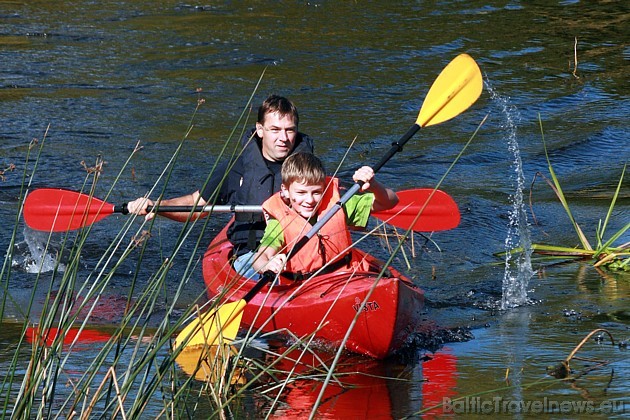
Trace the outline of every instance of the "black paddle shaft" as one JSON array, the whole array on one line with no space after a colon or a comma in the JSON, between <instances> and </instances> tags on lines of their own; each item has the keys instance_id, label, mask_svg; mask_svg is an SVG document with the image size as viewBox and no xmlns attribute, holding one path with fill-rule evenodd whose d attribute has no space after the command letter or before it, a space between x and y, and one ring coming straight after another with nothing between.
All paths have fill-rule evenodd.
<instances>
[{"instance_id":1,"label":"black paddle shaft","mask_svg":"<svg viewBox=\"0 0 630 420\"><path fill-rule=\"evenodd\" d=\"M342 207L351 197L358 192L361 187L361 183L355 183L340 199L332 208L321 217L318 221L294 246L287 255L287 261L305 246L308 241L318 233L321 229ZM379 171L396 153L400 152L409 139L415 135L420 129L420 125L414 124L400 139L392 144L392 146L383 158L372 168L375 173ZM263 275L262 279L257 282L243 298L244 302L249 302L265 285L275 278L275 274L271 271L266 271Z\"/></svg>"}]
</instances>

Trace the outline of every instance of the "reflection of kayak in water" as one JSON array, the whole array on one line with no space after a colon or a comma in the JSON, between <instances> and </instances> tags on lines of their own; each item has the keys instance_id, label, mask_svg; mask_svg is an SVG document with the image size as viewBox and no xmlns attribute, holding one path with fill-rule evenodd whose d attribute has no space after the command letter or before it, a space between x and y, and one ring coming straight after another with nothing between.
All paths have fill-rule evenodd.
<instances>
[{"instance_id":1,"label":"reflection of kayak in water","mask_svg":"<svg viewBox=\"0 0 630 420\"><path fill-rule=\"evenodd\" d=\"M404 407L418 397L412 394L400 396L416 388L412 382L405 384L405 375L391 370L385 362L356 357L341 359L341 365L335 368L335 380L331 381L323 392L316 418L363 419L387 419L410 415L414 418L442 418L445 413L442 405L445 398L454 399L456 395L457 376L456 357L449 349L445 348L430 355L431 359L422 362L421 407L421 415L417 415L418 407ZM280 398L286 405L273 412L273 418L308 418L321 391L322 382L318 381L297 379L289 384ZM308 354L302 359L308 359L307 363L295 369L298 373L293 375L327 372L322 366L318 366L312 355ZM294 367L291 361L273 366L288 372ZM300 354L295 350L288 359L295 360ZM310 372L306 366L311 366Z\"/></svg>"},{"instance_id":2,"label":"reflection of kayak in water","mask_svg":"<svg viewBox=\"0 0 630 420\"><path fill-rule=\"evenodd\" d=\"M345 345L348 350L376 358L383 358L393 353L404 344L410 330L417 326L423 306L423 293L406 278L392 268L388 268L382 278L378 279L383 263L370 255L354 248L355 258L365 258L371 267L370 271L353 271L345 265L333 271L299 282L283 278L280 285L266 286L246 305L243 313L242 324L259 328L266 332L276 331L284 329L299 337L307 336L321 327L315 334L316 338L334 346L339 346L365 299L365 305L361 311ZM232 245L227 239L225 227L210 244L203 259L203 275L210 297L226 295L223 303L239 301L257 282L240 277L231 267Z\"/></svg>"},{"instance_id":3,"label":"reflection of kayak in water","mask_svg":"<svg viewBox=\"0 0 630 420\"><path fill-rule=\"evenodd\" d=\"M343 356L334 370L334 379L329 382L324 390L314 418L349 419L392 419L392 405L388 383L388 374L383 362L356 355ZM288 381L279 398L281 402L275 406L270 416L275 419L308 419L322 391L323 381L326 372L330 367L332 355L321 352L302 354L302 348L286 353L286 348L273 348L274 355L267 356L264 365L274 365L274 388L279 389L276 383L284 381L283 372L291 372L292 380ZM283 355L281 359L277 360L278 354ZM275 394L272 390L268 397ZM312 380L313 374L318 380Z\"/></svg>"},{"instance_id":4,"label":"reflection of kayak in water","mask_svg":"<svg viewBox=\"0 0 630 420\"><path fill-rule=\"evenodd\" d=\"M422 364L422 409L427 411L423 413L423 418L441 418L444 414L443 408L440 405L444 403L444 398L454 398L457 382L456 357L449 348L444 348L431 355L429 360L425 360Z\"/></svg>"}]
</instances>

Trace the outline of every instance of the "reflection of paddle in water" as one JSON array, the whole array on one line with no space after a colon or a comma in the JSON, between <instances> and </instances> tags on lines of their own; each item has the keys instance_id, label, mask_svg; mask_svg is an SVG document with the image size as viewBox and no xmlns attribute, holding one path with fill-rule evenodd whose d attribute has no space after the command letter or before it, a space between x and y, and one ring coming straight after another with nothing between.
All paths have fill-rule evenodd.
<instances>
[{"instance_id":1,"label":"reflection of paddle in water","mask_svg":"<svg viewBox=\"0 0 630 420\"><path fill-rule=\"evenodd\" d=\"M32 344L37 341L39 345L45 345L49 347L53 345L58 339L62 339L63 345L70 345L75 342L80 344L87 345L97 343L104 343L108 341L113 337L110 334L100 331L92 329L85 329L81 330L74 327L66 329L55 327L48 328L43 330L38 327L28 327L25 334L27 341Z\"/></svg>"}]
</instances>

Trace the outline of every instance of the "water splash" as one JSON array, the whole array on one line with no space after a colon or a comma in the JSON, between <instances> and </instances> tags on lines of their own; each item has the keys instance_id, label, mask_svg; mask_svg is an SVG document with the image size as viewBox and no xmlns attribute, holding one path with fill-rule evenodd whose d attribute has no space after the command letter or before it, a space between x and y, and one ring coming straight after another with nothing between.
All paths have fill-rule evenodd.
<instances>
[{"instance_id":1,"label":"water splash","mask_svg":"<svg viewBox=\"0 0 630 420\"><path fill-rule=\"evenodd\" d=\"M527 285L533 274L531 263L531 240L527 215L523 197L523 192L525 184L519 147L517 139L517 122L520 118L518 111L509 102L509 98L504 98L488 87L489 92L493 101L498 104L505 118L505 122L500 127L507 132L508 150L512 157L511 167L513 171L512 176L515 186L514 193L510 196L511 208L509 215L508 231L505 241L505 268L502 286L502 297L501 308L505 309L517 307L527 303Z\"/></svg>"},{"instance_id":2,"label":"water splash","mask_svg":"<svg viewBox=\"0 0 630 420\"><path fill-rule=\"evenodd\" d=\"M16 244L12 265L14 267L23 269L26 273L43 273L53 271L58 264L57 270L61 272L65 271L65 264L58 262L57 257L60 253L61 246L53 241L46 245L49 240L49 234L45 232L41 232L25 227L24 232L24 241Z\"/></svg>"}]
</instances>

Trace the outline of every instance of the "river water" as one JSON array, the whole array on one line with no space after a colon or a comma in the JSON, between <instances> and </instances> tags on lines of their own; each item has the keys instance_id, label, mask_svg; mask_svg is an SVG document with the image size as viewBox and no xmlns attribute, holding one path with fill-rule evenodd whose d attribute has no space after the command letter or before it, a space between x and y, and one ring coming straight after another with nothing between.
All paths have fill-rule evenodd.
<instances>
[{"instance_id":1,"label":"river water","mask_svg":"<svg viewBox=\"0 0 630 420\"><path fill-rule=\"evenodd\" d=\"M630 153L628 137L630 9L622 1L369 1L255 1L188 3L158 0L150 2L112 1L0 1L0 242L3 255L11 255L4 267L0 366L10 364L24 318L37 321L51 274L37 275L32 262L39 233L28 230L18 216L21 186L80 189L99 156L105 163L94 195L103 197L115 182L109 201L119 204L147 193L157 181L159 192L166 182L159 178L185 134L199 99L203 99L165 188L167 197L191 192L201 186L253 92L255 107L271 92L289 96L300 109L300 129L316 139L316 153L333 169L356 137L356 142L339 175L347 180L357 166L377 162L391 144L413 124L427 91L443 67L456 55L466 52L476 59L484 75L485 90L470 110L450 121L421 130L378 174L382 182L399 190L435 186L486 115L487 120L440 187L457 201L463 217L458 229L433 234L432 242L407 261L400 257L393 263L425 290L428 317L447 332L419 340L413 356L403 360L356 362L372 375L359 380L358 388L331 388L317 411L318 418L414 418L421 409L445 403L426 417L452 412L530 417L539 404L589 402L601 417L630 414L628 349L616 342L630 339L629 278L625 273L599 271L584 263L547 265L527 258L513 261L526 275L512 275L504 258L495 256L514 240L576 247L579 242L565 211L538 172L550 179L541 135L540 118L550 159L578 223L593 243ZM251 394L249 418L308 416L320 392L316 384L306 382L287 389L274 407ZM545 368L564 359L590 331L605 327L616 339L590 340L579 354L609 363L572 382L535 383L548 379ZM170 252L182 226L174 222L158 220L137 278L142 286ZM114 216L95 224L81 255L82 270L89 273L123 225L126 217ZM115 304L127 297L136 266L128 265L111 279L97 324L110 327L121 320ZM626 178L607 230L608 237L628 222L630 195ZM183 310L204 290L198 265L176 305ZM25 159L34 138L43 146L37 168ZM525 293L527 299L505 302L506 280ZM204 246L228 219L217 215L203 235ZM384 259L388 255L375 237L361 246ZM91 357L88 349L71 362L76 371L86 370ZM181 251L189 258L203 251L188 240ZM573 419L586 409L574 406L556 415ZM159 397L147 407L147 414L160 412ZM180 278L187 267L174 265L173 278ZM166 285L165 296L174 296L175 282ZM519 413L517 403L534 403ZM141 149L124 165L139 141ZM630 241L628 232L617 243ZM17 222L15 244L10 240ZM33 291L39 281L44 291Z\"/></svg>"}]
</instances>

